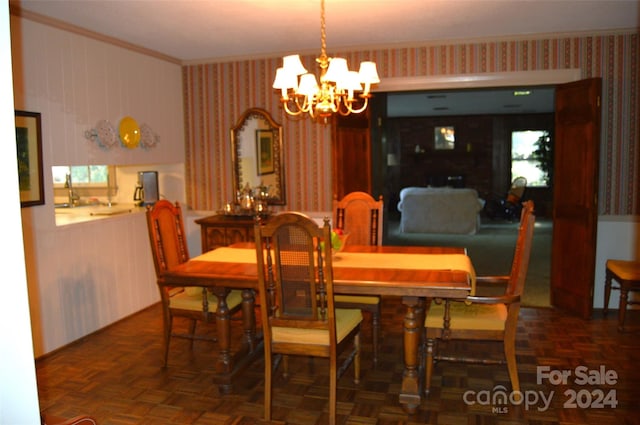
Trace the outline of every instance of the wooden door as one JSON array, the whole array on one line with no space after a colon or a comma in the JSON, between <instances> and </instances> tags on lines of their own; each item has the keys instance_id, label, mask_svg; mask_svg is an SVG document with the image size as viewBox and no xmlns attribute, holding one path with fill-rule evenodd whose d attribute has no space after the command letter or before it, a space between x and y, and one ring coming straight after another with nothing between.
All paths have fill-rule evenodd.
<instances>
[{"instance_id":1,"label":"wooden door","mask_svg":"<svg viewBox=\"0 0 640 425\"><path fill-rule=\"evenodd\" d=\"M356 114L358 115L339 116L334 119L332 141L333 193L340 199L350 192L357 191L363 191L370 194L372 188L371 159L371 142L368 113Z\"/></svg>"},{"instance_id":2,"label":"wooden door","mask_svg":"<svg viewBox=\"0 0 640 425\"><path fill-rule=\"evenodd\" d=\"M597 219L598 161L600 142L601 105L600 107L601 79L595 78L566 84L558 86L556 90L556 113L554 155L553 233L551 263L551 304L555 306L584 318L588 318L592 315L595 266Z\"/></svg>"}]
</instances>

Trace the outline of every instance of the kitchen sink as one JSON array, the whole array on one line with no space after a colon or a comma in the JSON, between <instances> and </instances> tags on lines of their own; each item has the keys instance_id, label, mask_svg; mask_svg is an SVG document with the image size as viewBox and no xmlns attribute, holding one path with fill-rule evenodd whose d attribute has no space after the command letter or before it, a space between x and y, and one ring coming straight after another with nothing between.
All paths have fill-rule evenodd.
<instances>
[{"instance_id":1,"label":"kitchen sink","mask_svg":"<svg viewBox=\"0 0 640 425\"><path fill-rule=\"evenodd\" d=\"M104 206L106 207L90 208L90 215L113 215L126 213L130 213L133 209L130 207L124 207Z\"/></svg>"}]
</instances>

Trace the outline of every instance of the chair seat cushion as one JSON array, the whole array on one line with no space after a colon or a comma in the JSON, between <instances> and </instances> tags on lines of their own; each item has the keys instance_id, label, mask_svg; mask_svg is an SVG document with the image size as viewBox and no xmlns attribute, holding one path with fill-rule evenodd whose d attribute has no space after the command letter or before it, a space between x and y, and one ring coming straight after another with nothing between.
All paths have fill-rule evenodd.
<instances>
[{"instance_id":1,"label":"chair seat cushion","mask_svg":"<svg viewBox=\"0 0 640 425\"><path fill-rule=\"evenodd\" d=\"M272 340L275 342L320 345L329 345L329 334L327 330L281 327L272 327ZM348 335L354 328L358 326L363 319L361 311L356 309L335 309L336 321L336 337L338 343Z\"/></svg>"},{"instance_id":2,"label":"chair seat cushion","mask_svg":"<svg viewBox=\"0 0 640 425\"><path fill-rule=\"evenodd\" d=\"M335 303L351 303L368 304L375 305L380 303L380 297L376 296L365 296L343 295L334 295L334 299Z\"/></svg>"},{"instance_id":3,"label":"chair seat cushion","mask_svg":"<svg viewBox=\"0 0 640 425\"><path fill-rule=\"evenodd\" d=\"M461 302L450 302L450 329L471 330L504 330L507 316L507 307L503 304L468 304ZM438 305L432 302L427 313L425 321L425 327L432 328L443 328L444 307L444 303Z\"/></svg>"},{"instance_id":4,"label":"chair seat cushion","mask_svg":"<svg viewBox=\"0 0 640 425\"><path fill-rule=\"evenodd\" d=\"M633 261L613 260L607 260L606 264L606 268L622 279L631 281L635 280L640 281L640 262Z\"/></svg>"},{"instance_id":5,"label":"chair seat cushion","mask_svg":"<svg viewBox=\"0 0 640 425\"><path fill-rule=\"evenodd\" d=\"M187 287L184 291L170 297L169 302L169 308L194 311L203 311L202 287ZM238 290L232 290L227 296L227 305L229 309L233 309L242 303L242 291ZM218 301L217 297L209 292L207 292L208 308L208 312L216 312Z\"/></svg>"},{"instance_id":6,"label":"chair seat cushion","mask_svg":"<svg viewBox=\"0 0 640 425\"><path fill-rule=\"evenodd\" d=\"M202 294L202 287L199 287L196 286L192 287L183 287L183 291L189 296L198 296Z\"/></svg>"}]
</instances>

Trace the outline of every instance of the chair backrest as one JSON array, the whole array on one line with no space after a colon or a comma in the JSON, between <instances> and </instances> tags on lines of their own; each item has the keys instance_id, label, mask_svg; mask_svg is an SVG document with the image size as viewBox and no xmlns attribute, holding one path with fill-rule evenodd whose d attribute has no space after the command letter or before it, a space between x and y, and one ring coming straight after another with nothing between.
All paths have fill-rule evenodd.
<instances>
[{"instance_id":1,"label":"chair backrest","mask_svg":"<svg viewBox=\"0 0 640 425\"><path fill-rule=\"evenodd\" d=\"M514 253L509 281L506 291L506 295L522 295L527 274L530 257L533 233L535 221L534 208L534 201L524 201L521 213L521 218Z\"/></svg>"},{"instance_id":2,"label":"chair backrest","mask_svg":"<svg viewBox=\"0 0 640 425\"><path fill-rule=\"evenodd\" d=\"M146 215L147 219L148 231L156 273L158 277L168 270L175 266L187 261L189 258L188 248L185 235L181 208L178 202L174 204L166 200L159 200L152 206L147 206Z\"/></svg>"},{"instance_id":3,"label":"chair backrest","mask_svg":"<svg viewBox=\"0 0 640 425\"><path fill-rule=\"evenodd\" d=\"M521 200L527 185L527 179L521 176L515 178L512 182L509 190L507 196L507 202L509 203L516 204Z\"/></svg>"},{"instance_id":4,"label":"chair backrest","mask_svg":"<svg viewBox=\"0 0 640 425\"><path fill-rule=\"evenodd\" d=\"M274 326L320 329L329 330L330 336L335 343L335 314L333 297L331 249L331 232L329 222L326 218L322 229L312 219L300 213L288 212L273 216L264 224L255 226L256 249L261 306L267 306L262 318L268 321L263 326L265 339L270 338L271 333L270 328Z\"/></svg>"},{"instance_id":5,"label":"chair backrest","mask_svg":"<svg viewBox=\"0 0 640 425\"><path fill-rule=\"evenodd\" d=\"M349 193L339 201L334 196L333 205L333 227L340 229L349 234L346 244L357 245L382 245L383 231L383 199L381 195L377 202L372 196L367 193L358 191Z\"/></svg>"}]
</instances>

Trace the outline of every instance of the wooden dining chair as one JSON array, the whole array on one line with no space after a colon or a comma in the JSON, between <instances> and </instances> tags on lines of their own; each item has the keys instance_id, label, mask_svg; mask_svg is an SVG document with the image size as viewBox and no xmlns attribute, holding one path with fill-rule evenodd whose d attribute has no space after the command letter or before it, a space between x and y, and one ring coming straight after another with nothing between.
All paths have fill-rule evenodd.
<instances>
[{"instance_id":1,"label":"wooden dining chair","mask_svg":"<svg viewBox=\"0 0 640 425\"><path fill-rule=\"evenodd\" d=\"M264 415L266 422L271 420L273 374L283 356L284 377L288 377L287 356L292 355L320 357L329 359L329 424L336 424L336 403L337 381L350 364L354 365L354 381L358 384L360 373L360 324L363 316L359 309L336 309L334 301L330 226L327 218L322 228L303 214L288 212L273 216L264 225L256 224L255 230L259 291L265 355L265 406ZM348 354L341 357L340 367L337 359L343 352Z\"/></svg>"},{"instance_id":2,"label":"wooden dining chair","mask_svg":"<svg viewBox=\"0 0 640 425\"><path fill-rule=\"evenodd\" d=\"M197 320L210 323L215 321L215 315L218 305L218 298L203 287L170 287L162 284L163 274L168 270L188 260L189 256L184 227L181 207L178 202L174 204L166 200L159 200L152 206L147 206L146 215L150 242L162 304L164 324L164 366L167 366L170 337L187 338L191 340L191 348L195 339L215 341L215 337L195 334ZM240 290L229 291L226 300L228 309L232 315L241 309L242 297ZM173 332L173 318L178 316L189 319L190 323L188 333Z\"/></svg>"},{"instance_id":3,"label":"wooden dining chair","mask_svg":"<svg viewBox=\"0 0 640 425\"><path fill-rule=\"evenodd\" d=\"M446 300L439 304L432 301L427 311L425 320L426 338L425 392L429 394L434 362L440 360L486 364L502 364L506 362L513 392L519 392L520 388L516 362L515 343L516 331L521 299L524 287L530 256L535 218L533 211L534 206L533 201L525 201L523 205L518 233L510 274L506 276L480 276L476 278L477 285L500 284L506 285L504 294L499 296L470 295L464 300ZM437 352L436 344L437 340L468 340L499 341L503 343L504 359L476 358L469 357L462 353L460 355L446 356Z\"/></svg>"},{"instance_id":4,"label":"wooden dining chair","mask_svg":"<svg viewBox=\"0 0 640 425\"><path fill-rule=\"evenodd\" d=\"M333 228L342 230L349 233L348 244L359 245L382 245L383 229L383 219L384 205L382 195L376 201L372 196L365 192L356 191L345 195L340 201L334 195L333 206Z\"/></svg>"},{"instance_id":5,"label":"wooden dining chair","mask_svg":"<svg viewBox=\"0 0 640 425\"><path fill-rule=\"evenodd\" d=\"M366 192L356 191L348 194L339 201L335 195L333 202L333 229L340 229L349 235L345 243L347 245L382 245L383 233L383 219L384 205L382 195L377 201ZM357 308L369 313L371 317L373 356L374 365L378 362L380 333L381 301L381 296L336 295L335 300L337 308Z\"/></svg>"},{"instance_id":6,"label":"wooden dining chair","mask_svg":"<svg viewBox=\"0 0 640 425\"><path fill-rule=\"evenodd\" d=\"M607 259L605 266L605 279L604 306L603 313L606 317L608 313L611 290L620 290L618 317L618 331L624 331L627 306L640 304L640 300L630 299L629 292L640 292L640 261L629 261L614 259Z\"/></svg>"}]
</instances>

